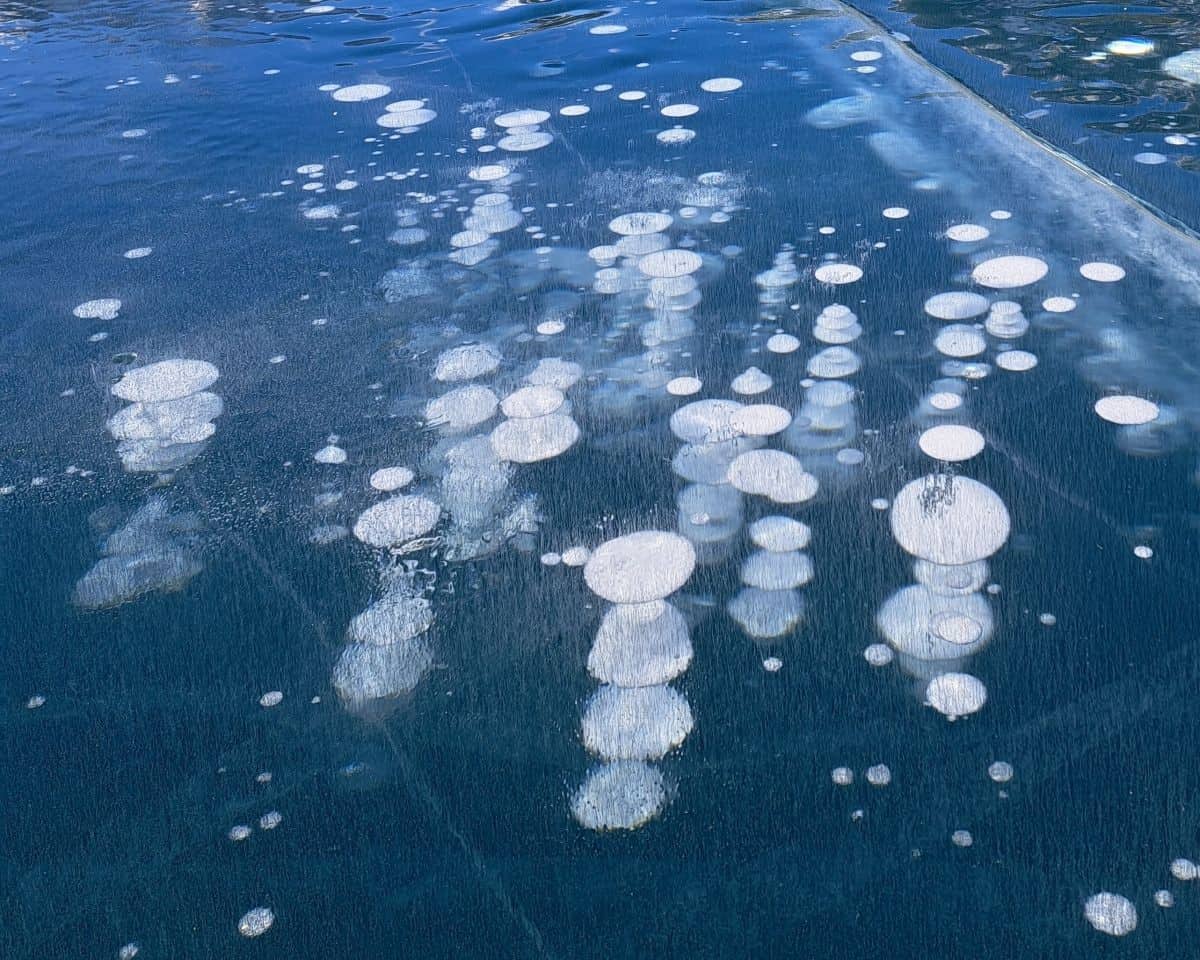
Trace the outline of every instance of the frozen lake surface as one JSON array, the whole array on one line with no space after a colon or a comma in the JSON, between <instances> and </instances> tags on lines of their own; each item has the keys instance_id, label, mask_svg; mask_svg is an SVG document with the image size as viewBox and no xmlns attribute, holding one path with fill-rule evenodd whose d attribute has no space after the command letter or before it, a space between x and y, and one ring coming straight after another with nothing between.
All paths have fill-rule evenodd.
<instances>
[{"instance_id":1,"label":"frozen lake surface","mask_svg":"<svg viewBox=\"0 0 1200 960\"><path fill-rule=\"evenodd\" d=\"M0 251L0 515L5 667L0 673L0 956L151 958L388 956L541 958L1189 957L1196 943L1200 781L1193 696L1200 678L1200 114L1200 50L1187 5L819 3L677 0L596 7L571 2L247 6L122 1L0 9L0 144L6 173Z\"/></svg>"}]
</instances>

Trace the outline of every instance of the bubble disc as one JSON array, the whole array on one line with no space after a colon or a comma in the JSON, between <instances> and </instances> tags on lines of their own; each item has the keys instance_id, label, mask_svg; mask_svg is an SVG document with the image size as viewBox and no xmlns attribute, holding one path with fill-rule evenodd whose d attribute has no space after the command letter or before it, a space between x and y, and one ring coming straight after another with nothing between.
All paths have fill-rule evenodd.
<instances>
[{"instance_id":1,"label":"bubble disc","mask_svg":"<svg viewBox=\"0 0 1200 960\"><path fill-rule=\"evenodd\" d=\"M606 760L656 760L681 744L693 728L693 717L687 700L677 691L665 684L630 688L606 685L600 687L589 701L582 718L582 737L585 748Z\"/></svg>"},{"instance_id":2,"label":"bubble disc","mask_svg":"<svg viewBox=\"0 0 1200 960\"><path fill-rule=\"evenodd\" d=\"M496 125L503 128L534 126L543 123L551 117L547 111L534 109L523 109L502 114L493 119Z\"/></svg>"},{"instance_id":3,"label":"bubble disc","mask_svg":"<svg viewBox=\"0 0 1200 960\"><path fill-rule=\"evenodd\" d=\"M994 289L1011 289L1033 284L1045 277L1049 269L1048 264L1036 257L1014 255L988 259L976 266L972 272L972 279L980 285Z\"/></svg>"},{"instance_id":4,"label":"bubble disc","mask_svg":"<svg viewBox=\"0 0 1200 960\"><path fill-rule=\"evenodd\" d=\"M635 212L618 216L609 222L609 230L622 236L638 236L659 233L671 226L673 219L669 214L653 212Z\"/></svg>"},{"instance_id":5,"label":"bubble disc","mask_svg":"<svg viewBox=\"0 0 1200 960\"><path fill-rule=\"evenodd\" d=\"M646 530L618 537L603 544L594 551L584 568L584 578L589 588L600 597L615 603L640 603L663 599L682 587L694 570L696 559L694 549L690 542L677 534L653 530Z\"/></svg>"},{"instance_id":6,"label":"bubble disc","mask_svg":"<svg viewBox=\"0 0 1200 960\"><path fill-rule=\"evenodd\" d=\"M963 673L945 673L934 677L927 686L925 695L926 703L951 720L980 711L986 702L987 696L986 687L977 677Z\"/></svg>"},{"instance_id":7,"label":"bubble disc","mask_svg":"<svg viewBox=\"0 0 1200 960\"><path fill-rule=\"evenodd\" d=\"M1133 903L1123 896L1109 892L1100 892L1090 897L1085 901L1084 910L1085 917L1092 927L1098 931L1113 936L1124 936L1132 932L1137 926L1137 912Z\"/></svg>"},{"instance_id":8,"label":"bubble disc","mask_svg":"<svg viewBox=\"0 0 1200 960\"><path fill-rule=\"evenodd\" d=\"M858 281L863 275L862 269L852 264L840 263L827 263L815 268L814 277L820 282L835 285L843 285Z\"/></svg>"},{"instance_id":9,"label":"bubble disc","mask_svg":"<svg viewBox=\"0 0 1200 960\"><path fill-rule=\"evenodd\" d=\"M935 459L947 462L958 462L970 459L982 452L985 446L984 438L979 432L970 427L958 425L939 425L924 431L919 438L918 445L925 454Z\"/></svg>"},{"instance_id":10,"label":"bubble disc","mask_svg":"<svg viewBox=\"0 0 1200 960\"><path fill-rule=\"evenodd\" d=\"M1128 395L1117 395L1102 398L1094 404L1094 410L1098 416L1110 423L1129 426L1145 424L1154 421L1159 415L1160 411L1157 404L1139 397Z\"/></svg>"},{"instance_id":11,"label":"bubble disc","mask_svg":"<svg viewBox=\"0 0 1200 960\"><path fill-rule=\"evenodd\" d=\"M332 99L339 102L363 102L378 99L386 96L391 93L391 89L388 85L373 83L366 83L340 87L331 93Z\"/></svg>"},{"instance_id":12,"label":"bubble disc","mask_svg":"<svg viewBox=\"0 0 1200 960\"><path fill-rule=\"evenodd\" d=\"M666 788L662 773L656 768L642 761L632 760L618 760L598 767L591 771L571 800L572 815L582 827L599 831L635 829L655 818L665 806L667 801Z\"/></svg>"},{"instance_id":13,"label":"bubble disc","mask_svg":"<svg viewBox=\"0 0 1200 960\"><path fill-rule=\"evenodd\" d=\"M207 389L219 378L219 372L213 364L198 360L171 359L153 363L128 371L111 389L112 394L121 399L134 402L152 403L179 399Z\"/></svg>"},{"instance_id":14,"label":"bubble disc","mask_svg":"<svg viewBox=\"0 0 1200 960\"><path fill-rule=\"evenodd\" d=\"M655 278L673 278L692 274L702 267L702 258L693 251L678 249L667 249L647 254L638 261L638 268L645 276Z\"/></svg>"},{"instance_id":15,"label":"bubble disc","mask_svg":"<svg viewBox=\"0 0 1200 960\"><path fill-rule=\"evenodd\" d=\"M963 565L988 558L1003 546L1011 530L1011 520L1005 504L997 494L985 485L967 477L930 475L910 482L897 495L892 503L890 519L893 535L901 547L914 556L942 565Z\"/></svg>"}]
</instances>

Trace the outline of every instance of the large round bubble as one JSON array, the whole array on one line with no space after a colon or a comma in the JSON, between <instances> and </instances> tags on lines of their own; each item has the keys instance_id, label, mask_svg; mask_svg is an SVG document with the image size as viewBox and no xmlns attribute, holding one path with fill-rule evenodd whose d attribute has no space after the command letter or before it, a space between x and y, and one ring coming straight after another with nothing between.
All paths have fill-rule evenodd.
<instances>
[{"instance_id":1,"label":"large round bubble","mask_svg":"<svg viewBox=\"0 0 1200 960\"><path fill-rule=\"evenodd\" d=\"M997 494L984 484L969 478L949 475L929 475L909 482L893 500L891 511L891 529L899 545L911 555L942 565L963 565L988 558L1003 546L1010 532L1011 521L1004 503Z\"/></svg>"},{"instance_id":2,"label":"large round bubble","mask_svg":"<svg viewBox=\"0 0 1200 960\"><path fill-rule=\"evenodd\" d=\"M648 530L625 535L606 542L593 552L584 569L585 582L594 593L614 603L639 603L662 599L679 589L691 575L696 561L694 549L689 541L677 534Z\"/></svg>"}]
</instances>

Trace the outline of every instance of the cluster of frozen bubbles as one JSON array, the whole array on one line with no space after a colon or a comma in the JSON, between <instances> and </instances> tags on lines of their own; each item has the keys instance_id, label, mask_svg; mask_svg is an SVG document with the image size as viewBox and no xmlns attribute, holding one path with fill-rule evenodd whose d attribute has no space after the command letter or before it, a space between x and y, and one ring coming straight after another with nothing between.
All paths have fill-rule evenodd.
<instances>
[{"instance_id":1,"label":"cluster of frozen bubbles","mask_svg":"<svg viewBox=\"0 0 1200 960\"><path fill-rule=\"evenodd\" d=\"M370 487L385 496L361 512L352 526L353 537L397 561L384 566L382 596L351 621L333 676L334 687L351 711L362 713L384 708L415 688L434 661L427 635L435 615L413 563L401 559L440 541L449 560L484 556L516 535L536 531L536 506L527 498L514 503L508 494L514 467L559 457L573 446L581 435L565 392L582 375L578 365L556 358L544 358L502 396L479 380L495 379L503 358L495 346L479 343L449 347L435 359L432 381L445 390L424 404L425 422L441 436L424 460L425 483L409 490L418 473L407 467L384 467L371 474Z\"/></svg>"},{"instance_id":2,"label":"cluster of frozen bubbles","mask_svg":"<svg viewBox=\"0 0 1200 960\"><path fill-rule=\"evenodd\" d=\"M209 390L219 377L217 368L204 360L168 359L129 369L111 388L111 395L127 403L107 420L107 430L118 443L117 450L126 471L153 474L162 481L198 457L215 431L213 421L223 413L222 398ZM174 513L166 496L155 493L121 525L109 533L101 545L102 556L75 585L74 601L86 609L117 605L153 591L180 589L203 568L198 555L199 518L190 512Z\"/></svg>"},{"instance_id":3,"label":"cluster of frozen bubbles","mask_svg":"<svg viewBox=\"0 0 1200 960\"><path fill-rule=\"evenodd\" d=\"M913 558L913 583L896 590L878 609L875 623L886 644L873 644L863 652L867 662L879 668L895 661L908 674L923 683L924 702L951 720L979 711L988 699L985 683L964 670L967 660L986 646L994 634L994 615L984 591L989 579L988 559L1005 544L1012 528L1007 506L996 492L982 482L957 473L953 467L976 458L986 447L984 436L968 423L965 402L968 381L986 376L988 366L978 360L995 342L1001 346L996 365L1015 371L1033 369L1035 357L1003 365L999 359L1010 355L1009 343L1023 336L1030 326L1018 301L991 301L979 292L951 291L927 298L924 313L943 324L934 336L934 349L943 356L941 378L933 381L913 415L922 428L917 445L922 454L939 464L937 470L907 483L888 505L891 531L897 544ZM1007 289L1033 283L1046 274L1046 264L1032 257L1002 257L981 261L972 273L979 286ZM989 235L985 228L974 232L961 225L947 229L947 238L957 243L975 243ZM966 322L987 316L982 325Z\"/></svg>"},{"instance_id":4,"label":"cluster of frozen bubbles","mask_svg":"<svg viewBox=\"0 0 1200 960\"><path fill-rule=\"evenodd\" d=\"M578 823L593 830L633 829L655 817L667 803L667 787L661 771L651 763L681 744L693 728L693 715L685 697L669 683L687 669L693 656L687 619L665 599L684 585L695 567L695 553L689 541L674 533L646 529L610 540L593 550L583 570L588 589L612 605L604 613L587 660L589 672L601 685L588 702L581 721L583 745L604 762L591 770L571 799L571 810Z\"/></svg>"}]
</instances>

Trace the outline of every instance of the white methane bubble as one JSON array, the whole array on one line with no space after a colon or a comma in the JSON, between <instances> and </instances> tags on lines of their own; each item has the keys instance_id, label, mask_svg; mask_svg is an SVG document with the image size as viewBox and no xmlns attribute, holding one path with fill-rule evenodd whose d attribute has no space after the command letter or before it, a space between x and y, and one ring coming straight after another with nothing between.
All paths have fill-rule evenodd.
<instances>
[{"instance_id":1,"label":"white methane bubble","mask_svg":"<svg viewBox=\"0 0 1200 960\"><path fill-rule=\"evenodd\" d=\"M726 609L731 618L737 622L746 635L755 640L773 640L787 635L803 621L805 610L804 599L797 590L764 590L753 587L745 587L728 602Z\"/></svg>"},{"instance_id":2,"label":"white methane bubble","mask_svg":"<svg viewBox=\"0 0 1200 960\"><path fill-rule=\"evenodd\" d=\"M338 465L346 462L347 458L347 452L341 447L335 444L328 444L318 450L312 455L315 462L327 465Z\"/></svg>"},{"instance_id":3,"label":"white methane bubble","mask_svg":"<svg viewBox=\"0 0 1200 960\"><path fill-rule=\"evenodd\" d=\"M594 830L633 829L657 815L668 800L661 772L643 762L660 758L683 742L694 725L687 698L666 684L686 670L693 656L688 625L681 612L663 599L683 586L695 568L696 556L692 543L677 534L647 529L610 539L587 556L583 578L592 592L614 604L604 614L588 657L588 672L602 683L583 711L581 736L586 749L611 762L592 770L571 799L572 816L583 826Z\"/></svg>"},{"instance_id":4,"label":"white methane bubble","mask_svg":"<svg viewBox=\"0 0 1200 960\"><path fill-rule=\"evenodd\" d=\"M942 328L935 337L934 346L942 355L957 359L965 359L978 356L985 352L988 346L986 336L974 327L962 324L951 324Z\"/></svg>"},{"instance_id":5,"label":"white methane bubble","mask_svg":"<svg viewBox=\"0 0 1200 960\"><path fill-rule=\"evenodd\" d=\"M1079 274L1090 281L1102 283L1113 283L1122 280L1127 273L1123 268L1116 264L1098 261L1083 263L1079 269Z\"/></svg>"},{"instance_id":6,"label":"white methane bubble","mask_svg":"<svg viewBox=\"0 0 1200 960\"><path fill-rule=\"evenodd\" d=\"M72 311L73 315L80 319L97 319L107 321L116 319L122 304L120 300L115 298L102 298L87 301L79 304Z\"/></svg>"},{"instance_id":7,"label":"white methane bubble","mask_svg":"<svg viewBox=\"0 0 1200 960\"><path fill-rule=\"evenodd\" d=\"M976 266L972 272L972 279L982 286L994 289L1011 289L1031 285L1045 277L1049 270L1048 264L1039 258L1021 255L1009 255L986 260Z\"/></svg>"},{"instance_id":8,"label":"white methane bubble","mask_svg":"<svg viewBox=\"0 0 1200 960\"><path fill-rule=\"evenodd\" d=\"M267 932L274 924L275 918L273 911L266 907L256 907L246 912L239 920L237 926L238 931L242 936L250 938L261 936Z\"/></svg>"},{"instance_id":9,"label":"white methane bubble","mask_svg":"<svg viewBox=\"0 0 1200 960\"><path fill-rule=\"evenodd\" d=\"M990 236L990 230L980 225L965 223L950 226L945 232L946 237L951 240L962 243L973 243L982 241Z\"/></svg>"},{"instance_id":10,"label":"white methane bubble","mask_svg":"<svg viewBox=\"0 0 1200 960\"><path fill-rule=\"evenodd\" d=\"M765 590L785 590L798 588L807 585L814 577L814 566L808 554L798 551L776 552L762 550L752 554L742 563L741 580L747 586Z\"/></svg>"},{"instance_id":11,"label":"white methane bubble","mask_svg":"<svg viewBox=\"0 0 1200 960\"><path fill-rule=\"evenodd\" d=\"M694 548L686 539L676 534L661 531L647 530L629 534L607 541L593 552L584 569L585 580L589 588L600 597L614 603L641 603L663 599L682 587L691 575L696 561Z\"/></svg>"},{"instance_id":12,"label":"white methane bubble","mask_svg":"<svg viewBox=\"0 0 1200 960\"><path fill-rule=\"evenodd\" d=\"M349 711L356 713L366 712L378 701L392 700L414 690L433 663L432 651L422 636L410 640L384 645L353 643L343 647L332 673L332 685Z\"/></svg>"},{"instance_id":13,"label":"white methane bubble","mask_svg":"<svg viewBox=\"0 0 1200 960\"><path fill-rule=\"evenodd\" d=\"M573 446L580 436L580 429L572 417L561 414L551 414L542 416L509 418L497 425L490 435L491 447L501 461L526 464L550 459L560 456Z\"/></svg>"},{"instance_id":14,"label":"white methane bubble","mask_svg":"<svg viewBox=\"0 0 1200 960\"><path fill-rule=\"evenodd\" d=\"M1011 520L1005 504L995 492L985 485L970 478L947 475L929 475L909 482L892 501L890 518L893 535L903 549L914 556L942 565L961 565L988 558L1003 546L1010 532Z\"/></svg>"},{"instance_id":15,"label":"white methane bubble","mask_svg":"<svg viewBox=\"0 0 1200 960\"><path fill-rule=\"evenodd\" d=\"M982 435L972 427L945 424L929 428L922 433L918 441L919 448L931 458L946 462L959 462L968 460L980 454L985 449L985 441Z\"/></svg>"},{"instance_id":16,"label":"white methane bubble","mask_svg":"<svg viewBox=\"0 0 1200 960\"><path fill-rule=\"evenodd\" d=\"M876 614L876 624L883 637L897 652L920 661L956 661L980 651L991 638L994 627L994 618L986 598L978 593L951 595L938 593L922 584L913 584L901 588L885 601Z\"/></svg>"},{"instance_id":17,"label":"white methane bubble","mask_svg":"<svg viewBox=\"0 0 1200 960\"><path fill-rule=\"evenodd\" d=\"M1200 85L1200 48L1186 50L1162 61L1162 70L1169 76L1189 84Z\"/></svg>"},{"instance_id":18,"label":"white methane bubble","mask_svg":"<svg viewBox=\"0 0 1200 960\"><path fill-rule=\"evenodd\" d=\"M505 416L511 418L535 418L549 415L559 410L565 402L565 394L555 387L544 385L522 387L501 400L500 407Z\"/></svg>"},{"instance_id":19,"label":"white methane bubble","mask_svg":"<svg viewBox=\"0 0 1200 960\"><path fill-rule=\"evenodd\" d=\"M807 524L789 517L777 515L771 515L760 518L749 525L748 533L753 543L764 550L781 553L806 549L811 538L811 530Z\"/></svg>"},{"instance_id":20,"label":"white methane bubble","mask_svg":"<svg viewBox=\"0 0 1200 960\"><path fill-rule=\"evenodd\" d=\"M594 768L571 798L571 811L577 822L586 828L598 831L631 830L640 827L660 814L667 802L667 789L662 773L655 767L642 761L632 760L618 760Z\"/></svg>"},{"instance_id":21,"label":"white methane bubble","mask_svg":"<svg viewBox=\"0 0 1200 960\"><path fill-rule=\"evenodd\" d=\"M339 87L331 92L331 98L336 101L345 103L362 102L383 98L391 93L391 87L378 83L364 83Z\"/></svg>"},{"instance_id":22,"label":"white methane bubble","mask_svg":"<svg viewBox=\"0 0 1200 960\"><path fill-rule=\"evenodd\" d=\"M1035 354L1022 350L1009 350L998 354L995 359L996 368L1009 372L1027 372L1035 368L1039 361Z\"/></svg>"},{"instance_id":23,"label":"white methane bubble","mask_svg":"<svg viewBox=\"0 0 1200 960\"><path fill-rule=\"evenodd\" d=\"M950 321L962 321L984 314L989 310L989 302L986 297L975 293L960 291L951 291L930 296L924 303L925 312L936 319Z\"/></svg>"},{"instance_id":24,"label":"white methane bubble","mask_svg":"<svg viewBox=\"0 0 1200 960\"><path fill-rule=\"evenodd\" d=\"M427 402L424 409L424 418L429 425L438 427L442 432L451 434L467 432L493 418L499 406L499 399L490 388L475 384L468 384L451 390Z\"/></svg>"},{"instance_id":25,"label":"white methane bubble","mask_svg":"<svg viewBox=\"0 0 1200 960\"><path fill-rule=\"evenodd\" d=\"M637 687L665 684L687 670L693 655L687 622L677 608L663 601L651 601L639 604L615 604L605 613L595 637L588 659L588 672L598 681L623 687Z\"/></svg>"},{"instance_id":26,"label":"white methane bubble","mask_svg":"<svg viewBox=\"0 0 1200 960\"><path fill-rule=\"evenodd\" d=\"M598 689L587 704L582 719L582 735L584 746L591 752L606 760L657 760L682 743L693 728L693 718L687 700L667 684L627 688L605 684Z\"/></svg>"},{"instance_id":27,"label":"white methane bubble","mask_svg":"<svg viewBox=\"0 0 1200 960\"><path fill-rule=\"evenodd\" d=\"M738 455L731 463L728 470L729 483L738 490L744 493L763 496L776 503L785 504L801 503L813 498L820 487L816 477L808 473L797 458L783 451L775 450L752 450Z\"/></svg>"},{"instance_id":28,"label":"white methane bubble","mask_svg":"<svg viewBox=\"0 0 1200 960\"><path fill-rule=\"evenodd\" d=\"M378 469L372 473L369 479L369 484L373 489L383 492L390 492L401 489L411 483L415 477L414 471L406 467L397 466Z\"/></svg>"},{"instance_id":29,"label":"white methane bubble","mask_svg":"<svg viewBox=\"0 0 1200 960\"><path fill-rule=\"evenodd\" d=\"M443 382L454 382L474 379L494 373L499 367L503 357L494 347L484 344L473 344L448 349L440 355L435 362L434 379Z\"/></svg>"},{"instance_id":30,"label":"white methane bubble","mask_svg":"<svg viewBox=\"0 0 1200 960\"><path fill-rule=\"evenodd\" d=\"M987 697L986 686L977 678L969 674L952 672L938 675L929 682L925 694L926 702L937 711L952 720L978 712L985 704Z\"/></svg>"},{"instance_id":31,"label":"white methane bubble","mask_svg":"<svg viewBox=\"0 0 1200 960\"><path fill-rule=\"evenodd\" d=\"M834 262L823 264L814 270L814 276L817 281L832 285L844 285L858 281L864 275L861 268L851 264Z\"/></svg>"},{"instance_id":32,"label":"white methane bubble","mask_svg":"<svg viewBox=\"0 0 1200 960\"><path fill-rule=\"evenodd\" d=\"M353 527L354 537L371 546L382 548L398 547L428 533L437 525L441 512L438 504L424 496L414 495L399 495L382 501L366 509L358 518Z\"/></svg>"},{"instance_id":33,"label":"white methane bubble","mask_svg":"<svg viewBox=\"0 0 1200 960\"><path fill-rule=\"evenodd\" d=\"M78 606L87 609L107 608L134 600L148 593L180 590L203 569L199 553L200 519L191 513L172 513L165 497L153 496L133 513L124 525L110 533L101 545L101 558L75 585L73 599Z\"/></svg>"},{"instance_id":34,"label":"white methane bubble","mask_svg":"<svg viewBox=\"0 0 1200 960\"><path fill-rule=\"evenodd\" d=\"M180 399L207 389L215 383L220 374L215 366L205 361L181 359L171 359L149 364L126 372L111 389L111 393L118 398L131 402L151 403Z\"/></svg>"},{"instance_id":35,"label":"white methane bubble","mask_svg":"<svg viewBox=\"0 0 1200 960\"><path fill-rule=\"evenodd\" d=\"M110 418L107 424L108 431L118 442L117 451L127 472L161 473L180 469L198 456L205 448L206 442L215 432L214 422L224 411L222 398L206 390L220 377L217 368L206 361L175 359L153 363L127 371L111 388L112 395L130 402Z\"/></svg>"},{"instance_id":36,"label":"white methane bubble","mask_svg":"<svg viewBox=\"0 0 1200 960\"><path fill-rule=\"evenodd\" d=\"M742 87L744 82L739 79L728 77L718 77L705 80L700 85L701 89L707 92L714 93L723 93L736 91Z\"/></svg>"},{"instance_id":37,"label":"white methane bubble","mask_svg":"<svg viewBox=\"0 0 1200 960\"><path fill-rule=\"evenodd\" d=\"M731 380L731 390L740 395L756 395L768 391L773 385L773 379L757 367L751 367Z\"/></svg>"},{"instance_id":38,"label":"white methane bubble","mask_svg":"<svg viewBox=\"0 0 1200 960\"><path fill-rule=\"evenodd\" d=\"M1132 902L1122 895L1109 892L1101 892L1088 897L1084 904L1084 915L1090 925L1099 932L1113 936L1126 936L1136 928L1138 920L1136 908Z\"/></svg>"},{"instance_id":39,"label":"white methane bubble","mask_svg":"<svg viewBox=\"0 0 1200 960\"><path fill-rule=\"evenodd\" d=\"M1135 426L1152 422L1159 417L1160 409L1157 404L1140 397L1129 395L1115 395L1102 398L1094 403L1094 411L1102 419L1110 423L1127 426Z\"/></svg>"}]
</instances>

